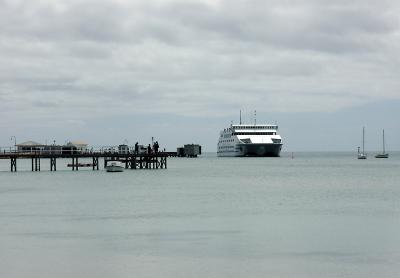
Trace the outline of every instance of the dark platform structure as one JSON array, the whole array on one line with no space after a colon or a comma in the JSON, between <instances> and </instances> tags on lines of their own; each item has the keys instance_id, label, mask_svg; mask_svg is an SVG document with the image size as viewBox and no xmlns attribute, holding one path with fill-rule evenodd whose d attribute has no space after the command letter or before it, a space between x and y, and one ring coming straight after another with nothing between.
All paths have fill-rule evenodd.
<instances>
[{"instance_id":1,"label":"dark platform structure","mask_svg":"<svg viewBox=\"0 0 400 278\"><path fill-rule=\"evenodd\" d=\"M197 144L187 144L182 147L178 147L177 150L177 156L180 157L196 157L199 155L201 155L201 146Z\"/></svg>"},{"instance_id":2,"label":"dark platform structure","mask_svg":"<svg viewBox=\"0 0 400 278\"><path fill-rule=\"evenodd\" d=\"M176 157L176 152L162 152L146 154L128 153L130 152L122 153L108 152L104 151L94 152L71 152L73 153L37 151L30 152L15 151L5 152L0 153L0 159L10 159L10 168L11 172L17 172L17 159L31 159L31 171L41 171L41 160L48 159L50 160L50 171L57 171L57 158L70 159L72 163L67 164L67 167L71 167L73 171L77 171L83 167L90 167L94 170L99 170L99 159L103 158L104 162L104 166L106 166L108 161L120 161L124 163L126 169L167 169L167 157ZM88 159L92 158L91 163L80 163L78 159Z\"/></svg>"}]
</instances>

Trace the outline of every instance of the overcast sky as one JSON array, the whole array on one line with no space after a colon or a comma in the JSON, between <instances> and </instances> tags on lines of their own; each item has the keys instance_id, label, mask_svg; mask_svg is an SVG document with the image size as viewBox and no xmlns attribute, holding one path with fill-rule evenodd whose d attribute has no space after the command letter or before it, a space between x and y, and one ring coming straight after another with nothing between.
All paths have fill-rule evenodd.
<instances>
[{"instance_id":1,"label":"overcast sky","mask_svg":"<svg viewBox=\"0 0 400 278\"><path fill-rule=\"evenodd\" d=\"M112 1L0 0L0 146L11 145L10 136L16 136L18 142L29 140L63 143L67 140L85 140L92 145L115 145L127 140L131 145L137 140L147 144L153 135L171 150L180 144L193 142L203 144L206 150L215 151L219 130L237 119L241 108L247 121L252 121L252 111L257 110L258 122L279 122L286 150L354 150L360 141L362 125L367 125L371 149L378 149L380 128L387 128L389 144L394 149L400 149L400 1L355 0L349 1L298 0L294 1L246 0L139 1L117 0Z\"/></svg>"}]
</instances>

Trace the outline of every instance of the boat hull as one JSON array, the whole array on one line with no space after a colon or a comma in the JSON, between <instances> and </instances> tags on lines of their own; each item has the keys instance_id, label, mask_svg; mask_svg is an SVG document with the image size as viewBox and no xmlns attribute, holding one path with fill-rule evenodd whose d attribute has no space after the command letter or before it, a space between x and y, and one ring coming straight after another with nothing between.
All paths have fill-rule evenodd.
<instances>
[{"instance_id":1,"label":"boat hull","mask_svg":"<svg viewBox=\"0 0 400 278\"><path fill-rule=\"evenodd\" d=\"M279 157L281 152L282 144L266 144L262 143L264 144L241 144L238 146L241 153L240 157L241 156L246 156L267 157Z\"/></svg>"},{"instance_id":2,"label":"boat hull","mask_svg":"<svg viewBox=\"0 0 400 278\"><path fill-rule=\"evenodd\" d=\"M123 172L124 170L125 169L121 166L116 166L112 165L110 166L106 166L105 168L107 172Z\"/></svg>"},{"instance_id":3,"label":"boat hull","mask_svg":"<svg viewBox=\"0 0 400 278\"><path fill-rule=\"evenodd\" d=\"M228 152L218 152L218 156L223 157L279 157L282 147L283 144L272 143L262 143L258 144L256 143L252 143L250 144L236 144L235 149L234 151Z\"/></svg>"},{"instance_id":4,"label":"boat hull","mask_svg":"<svg viewBox=\"0 0 400 278\"><path fill-rule=\"evenodd\" d=\"M375 158L388 158L389 156L389 154L379 154L375 155Z\"/></svg>"},{"instance_id":5,"label":"boat hull","mask_svg":"<svg viewBox=\"0 0 400 278\"><path fill-rule=\"evenodd\" d=\"M106 171L109 172L123 172L124 170L124 168L122 162L118 161L109 161L105 167Z\"/></svg>"}]
</instances>

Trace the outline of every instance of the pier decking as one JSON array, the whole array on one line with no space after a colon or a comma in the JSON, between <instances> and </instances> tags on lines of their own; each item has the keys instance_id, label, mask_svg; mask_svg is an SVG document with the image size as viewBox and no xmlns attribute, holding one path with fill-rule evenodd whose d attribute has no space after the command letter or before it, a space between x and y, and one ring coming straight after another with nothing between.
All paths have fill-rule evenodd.
<instances>
[{"instance_id":1,"label":"pier decking","mask_svg":"<svg viewBox=\"0 0 400 278\"><path fill-rule=\"evenodd\" d=\"M103 151L85 152L65 152L43 151L24 152L20 151L4 151L0 153L0 159L10 159L10 168L11 172L17 172L17 159L31 159L31 171L41 171L41 160L48 159L50 160L50 171L57 171L57 159L71 159L72 163L68 163L66 167L71 167L73 171L77 171L83 167L90 167L94 170L99 170L99 159L103 157L104 163L104 167L106 166L108 161L118 160L124 163L126 169L167 169L167 158L177 156L176 152L160 152L147 154L131 153L127 152L123 153ZM91 163L80 163L79 159L91 159Z\"/></svg>"}]
</instances>

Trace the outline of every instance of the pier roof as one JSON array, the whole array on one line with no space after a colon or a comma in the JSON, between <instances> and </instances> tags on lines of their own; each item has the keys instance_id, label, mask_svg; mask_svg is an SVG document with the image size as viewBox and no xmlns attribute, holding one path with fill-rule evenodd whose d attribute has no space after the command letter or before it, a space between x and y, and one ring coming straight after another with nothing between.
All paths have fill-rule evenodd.
<instances>
[{"instance_id":1,"label":"pier roof","mask_svg":"<svg viewBox=\"0 0 400 278\"><path fill-rule=\"evenodd\" d=\"M83 141L71 141L66 145L72 145L78 147L85 147L89 144L87 142Z\"/></svg>"},{"instance_id":2,"label":"pier roof","mask_svg":"<svg viewBox=\"0 0 400 278\"><path fill-rule=\"evenodd\" d=\"M33 147L44 146L46 145L33 141L25 141L27 142L23 142L16 145L16 146L21 147Z\"/></svg>"}]
</instances>

